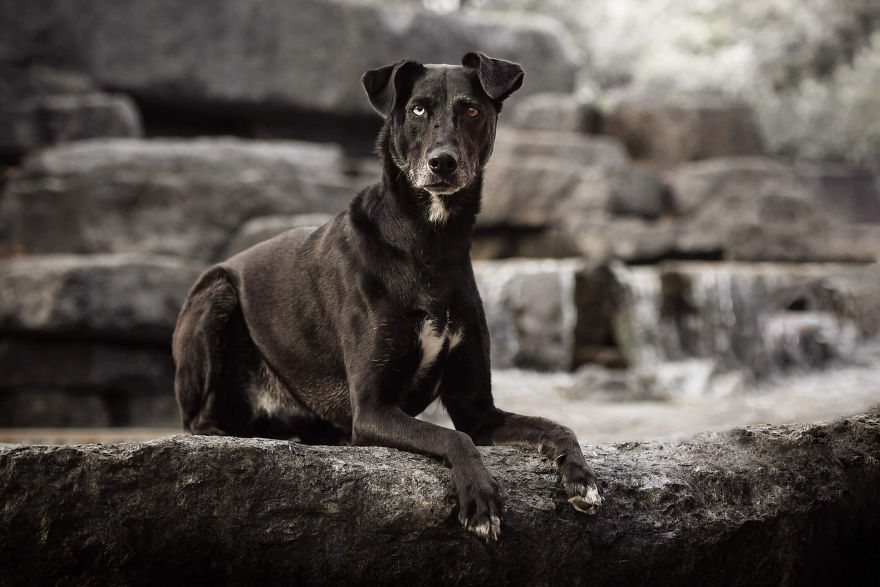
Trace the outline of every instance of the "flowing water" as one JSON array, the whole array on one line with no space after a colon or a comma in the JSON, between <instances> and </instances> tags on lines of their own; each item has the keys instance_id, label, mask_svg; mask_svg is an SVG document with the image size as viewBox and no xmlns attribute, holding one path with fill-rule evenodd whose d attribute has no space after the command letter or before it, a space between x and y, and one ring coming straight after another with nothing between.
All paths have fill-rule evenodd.
<instances>
[{"instance_id":1,"label":"flowing water","mask_svg":"<svg viewBox=\"0 0 880 587\"><path fill-rule=\"evenodd\" d=\"M658 266L634 267L616 266L613 270L619 285L613 322L616 344L631 367L622 371L587 365L574 373L541 373L518 370L495 370L493 384L497 405L504 409L552 418L571 427L585 443L666 438L687 438L700 432L725 430L748 424L808 422L854 414L880 403L880 343L867 315L859 312L852 276L861 270L850 266L713 263L669 263ZM424 418L450 425L442 410L434 405ZM867 306L875 309L878 301L870 294Z\"/></svg>"},{"instance_id":2,"label":"flowing water","mask_svg":"<svg viewBox=\"0 0 880 587\"><path fill-rule=\"evenodd\" d=\"M505 410L550 418L572 428L582 442L589 444L664 439L685 440L701 432L721 431L752 424L779 424L799 422L813 422L856 414L880 403L880 361L874 364L836 368L817 372L792 374L767 380L757 387L740 387L737 391L723 395L687 393L661 399L614 399L607 394L584 388L583 379L576 373L542 373L517 370L494 371L493 385L496 405ZM425 413L424 418L447 426L452 425L442 408L434 405ZM690 377L681 377L680 382L688 381Z\"/></svg>"}]
</instances>

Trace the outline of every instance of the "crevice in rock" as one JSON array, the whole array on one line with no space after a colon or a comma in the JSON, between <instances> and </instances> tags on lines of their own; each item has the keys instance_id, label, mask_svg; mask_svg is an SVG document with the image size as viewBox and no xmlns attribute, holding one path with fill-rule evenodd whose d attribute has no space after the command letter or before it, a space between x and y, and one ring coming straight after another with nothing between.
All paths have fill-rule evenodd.
<instances>
[{"instance_id":1,"label":"crevice in rock","mask_svg":"<svg viewBox=\"0 0 880 587\"><path fill-rule=\"evenodd\" d=\"M289 139L339 144L350 157L364 157L372 155L376 136L381 125L379 117L371 115L356 115L332 114L264 103L257 105L238 103L213 103L173 101L143 94L134 94L133 97L140 110L146 136L150 137L165 136L231 136L260 139Z\"/></svg>"}]
</instances>

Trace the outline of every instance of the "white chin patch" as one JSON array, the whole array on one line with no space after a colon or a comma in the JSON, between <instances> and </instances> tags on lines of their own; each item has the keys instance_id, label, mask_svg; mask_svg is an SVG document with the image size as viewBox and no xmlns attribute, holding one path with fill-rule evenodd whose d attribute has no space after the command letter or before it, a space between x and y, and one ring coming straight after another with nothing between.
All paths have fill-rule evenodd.
<instances>
[{"instance_id":1,"label":"white chin patch","mask_svg":"<svg viewBox=\"0 0 880 587\"><path fill-rule=\"evenodd\" d=\"M439 195L433 192L429 192L431 197L431 202L428 217L430 221L439 224L445 223L448 219L449 215L449 211Z\"/></svg>"}]
</instances>

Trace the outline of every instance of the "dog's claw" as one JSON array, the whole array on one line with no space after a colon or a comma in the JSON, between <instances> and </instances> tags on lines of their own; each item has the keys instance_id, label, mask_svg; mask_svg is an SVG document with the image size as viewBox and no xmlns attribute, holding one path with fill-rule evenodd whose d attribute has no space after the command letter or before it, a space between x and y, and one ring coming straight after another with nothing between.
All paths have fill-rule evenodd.
<instances>
[{"instance_id":1,"label":"dog's claw","mask_svg":"<svg viewBox=\"0 0 880 587\"><path fill-rule=\"evenodd\" d=\"M604 499L599 493L597 486L593 482L586 486L579 484L572 484L566 487L567 492L570 496L568 500L577 511L589 514L595 514L604 501Z\"/></svg>"},{"instance_id":2,"label":"dog's claw","mask_svg":"<svg viewBox=\"0 0 880 587\"><path fill-rule=\"evenodd\" d=\"M501 518L493 514L490 516L491 534L492 539L497 541L500 537L501 525Z\"/></svg>"},{"instance_id":3,"label":"dog's claw","mask_svg":"<svg viewBox=\"0 0 880 587\"><path fill-rule=\"evenodd\" d=\"M472 532L485 541L489 543L490 539L496 541L500 538L501 518L493 514L489 518L489 519L475 525L472 524L467 526L467 529Z\"/></svg>"}]
</instances>

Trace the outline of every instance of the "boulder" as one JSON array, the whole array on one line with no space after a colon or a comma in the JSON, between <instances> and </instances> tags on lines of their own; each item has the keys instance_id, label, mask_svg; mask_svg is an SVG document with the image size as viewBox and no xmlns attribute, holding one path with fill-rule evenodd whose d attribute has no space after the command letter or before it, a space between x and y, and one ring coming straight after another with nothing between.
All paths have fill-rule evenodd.
<instances>
[{"instance_id":1,"label":"boulder","mask_svg":"<svg viewBox=\"0 0 880 587\"><path fill-rule=\"evenodd\" d=\"M163 344L93 340L72 340L62 337L40 336L18 336L3 334L0 338L0 370L4 375L0 383L0 427L83 427L152 426L178 427L180 419L173 391L174 368L170 348L170 339Z\"/></svg>"},{"instance_id":2,"label":"boulder","mask_svg":"<svg viewBox=\"0 0 880 587\"><path fill-rule=\"evenodd\" d=\"M253 218L240 227L232 237L223 257L229 257L250 247L293 228L319 226L324 224L334 217L329 214L304 214L300 215L278 215Z\"/></svg>"},{"instance_id":3,"label":"boulder","mask_svg":"<svg viewBox=\"0 0 880 587\"><path fill-rule=\"evenodd\" d=\"M222 0L207 11L191 4L152 0L122 6L111 0L99 0L78 11L62 0L13 0L0 6L0 53L11 62L43 63L77 69L92 77L99 86L123 91L141 99L176 106L236 105L254 108L267 105L290 112L315 111L339 115L373 115L359 81L363 71L408 57L431 63L459 63L464 52L478 48L489 54L523 63L529 76L524 92L574 90L576 48L563 26L547 16L529 15L472 19L435 13L397 4L311 0Z\"/></svg>"},{"instance_id":4,"label":"boulder","mask_svg":"<svg viewBox=\"0 0 880 587\"><path fill-rule=\"evenodd\" d=\"M478 227L548 228L560 225L564 219L594 217L606 211L619 215L655 218L667 212L670 206L664 185L652 172L632 167L620 142L612 138L563 132L504 129L498 131L494 154L485 171L482 212L477 220Z\"/></svg>"},{"instance_id":5,"label":"boulder","mask_svg":"<svg viewBox=\"0 0 880 587\"><path fill-rule=\"evenodd\" d=\"M0 512L0 574L12 583L118 584L171 582L272 584L291 581L304 585L360 583L442 585L602 584L641 585L770 584L875 584L880 578L875 562L880 554L880 458L880 413L876 411L827 423L750 427L678 443L639 442L583 447L599 478L606 503L596 516L581 515L569 506L551 463L530 450L503 447L481 448L480 455L499 484L505 507L500 542L487 544L465 531L456 520L456 501L449 470L435 459L385 448L303 446L294 442L220 437L174 437L136 444L61 446L0 446L0 487L5 500Z\"/></svg>"},{"instance_id":6,"label":"boulder","mask_svg":"<svg viewBox=\"0 0 880 587\"><path fill-rule=\"evenodd\" d=\"M493 156L495 160L501 159L505 164L514 165L522 161L528 161L535 158L548 158L584 166L598 166L618 170L628 167L629 158L621 142L614 138L600 135L588 135L567 131L524 130L503 126L498 129Z\"/></svg>"},{"instance_id":7,"label":"boulder","mask_svg":"<svg viewBox=\"0 0 880 587\"><path fill-rule=\"evenodd\" d=\"M682 229L680 223L670 219L663 219L656 221L633 217L614 217L608 214L586 218L573 216L563 221L561 230L565 240L576 251L578 255L595 262L618 260L630 263L652 263L660 260L679 256L678 243Z\"/></svg>"},{"instance_id":8,"label":"boulder","mask_svg":"<svg viewBox=\"0 0 880 587\"><path fill-rule=\"evenodd\" d=\"M650 160L664 166L702 159L734 156L757 155L762 152L760 135L748 105L734 103L685 105L646 100L628 100L621 103L608 115L603 127L603 132L620 139L634 158Z\"/></svg>"},{"instance_id":9,"label":"boulder","mask_svg":"<svg viewBox=\"0 0 880 587\"><path fill-rule=\"evenodd\" d=\"M659 178L654 174L646 170L638 168L631 168L619 174L614 180L609 200L606 207L611 214L618 216L631 216L648 219L654 219L672 212L673 206L666 188Z\"/></svg>"},{"instance_id":10,"label":"boulder","mask_svg":"<svg viewBox=\"0 0 880 587\"><path fill-rule=\"evenodd\" d=\"M844 229L835 224L820 211L815 189L788 166L765 158L722 158L684 165L676 170L670 183L675 207L682 216L683 229L677 243L678 250L689 256L719 255L732 260L759 261L810 261L867 260L858 247L848 247L846 241L838 236Z\"/></svg>"},{"instance_id":11,"label":"boulder","mask_svg":"<svg viewBox=\"0 0 880 587\"><path fill-rule=\"evenodd\" d=\"M49 336L53 337L167 343L170 339L182 301L204 267L198 264L177 259L134 254L85 256L71 255L53 255L9 258L0 262L0 333L7 336Z\"/></svg>"},{"instance_id":12,"label":"boulder","mask_svg":"<svg viewBox=\"0 0 880 587\"><path fill-rule=\"evenodd\" d=\"M486 168L483 191L482 210L477 219L477 227L494 227L547 228L558 224L567 218L600 215L609 205L612 192L619 184L615 183L619 173L604 167L589 167L550 157L535 157L523 160L500 157L492 160Z\"/></svg>"},{"instance_id":13,"label":"boulder","mask_svg":"<svg viewBox=\"0 0 880 587\"><path fill-rule=\"evenodd\" d=\"M596 132L601 125L601 115L593 106L581 100L574 94L544 92L531 94L518 101L512 111L512 120L514 125L519 128L533 130L590 133Z\"/></svg>"},{"instance_id":14,"label":"boulder","mask_svg":"<svg viewBox=\"0 0 880 587\"><path fill-rule=\"evenodd\" d=\"M175 426L179 420L173 394L174 369L170 347L171 335L186 294L203 269L202 265L174 258L132 254L111 255L54 255L12 258L0 261L0 374L0 426Z\"/></svg>"},{"instance_id":15,"label":"boulder","mask_svg":"<svg viewBox=\"0 0 880 587\"><path fill-rule=\"evenodd\" d=\"M762 157L728 157L681 165L672 172L670 181L677 213L688 216L698 213L702 207L716 200L735 200L747 197L757 200L770 196L785 197L802 200L810 200L815 194L812 186L796 173L795 169L776 160Z\"/></svg>"},{"instance_id":16,"label":"boulder","mask_svg":"<svg viewBox=\"0 0 880 587\"><path fill-rule=\"evenodd\" d=\"M97 140L74 143L41 151L25 160L20 177L9 183L0 206L0 215L6 218L6 247L31 253L143 252L176 255L203 261L215 260L222 255L233 232L251 217L288 213L334 213L346 208L361 181L345 175L345 162L339 147L288 141L250 141L220 138L216 139Z\"/></svg>"},{"instance_id":17,"label":"boulder","mask_svg":"<svg viewBox=\"0 0 880 587\"><path fill-rule=\"evenodd\" d=\"M851 223L880 223L880 194L877 189L880 184L876 175L868 171L851 169L837 165L815 165L801 166L797 169L799 174L812 184L815 189L821 211L840 222Z\"/></svg>"},{"instance_id":18,"label":"boulder","mask_svg":"<svg viewBox=\"0 0 880 587\"><path fill-rule=\"evenodd\" d=\"M847 226L845 231L841 231L834 235L840 244L836 246L842 249L847 248L855 252L854 254L876 261L880 260L880 226L873 224L859 224Z\"/></svg>"},{"instance_id":19,"label":"boulder","mask_svg":"<svg viewBox=\"0 0 880 587\"><path fill-rule=\"evenodd\" d=\"M823 192L818 182L804 177L793 168L771 159L759 157L735 157L714 159L685 164L665 174L666 185L655 175L637 166L611 176L606 186L604 212L597 213L597 206L564 215L546 214L548 221L558 221L559 241L567 244L566 250L599 261L613 259L641 263L670 259L809 262L869 262L877 259L880 252L878 233L869 225L854 226L843 222L846 211L831 212L830 192ZM870 198L861 198L862 210L868 210ZM847 200L842 198L837 202L845 209ZM516 193L511 185L505 193Z\"/></svg>"},{"instance_id":20,"label":"boulder","mask_svg":"<svg viewBox=\"0 0 880 587\"><path fill-rule=\"evenodd\" d=\"M65 94L30 98L20 102L0 108L0 151L19 156L37 148L60 143L99 137L140 137L143 133L139 113L132 100L123 94L88 93L84 94Z\"/></svg>"},{"instance_id":21,"label":"boulder","mask_svg":"<svg viewBox=\"0 0 880 587\"><path fill-rule=\"evenodd\" d=\"M559 259L579 256L580 254L569 236L559 226L539 227L479 226L474 231L470 258L477 260L486 260L516 258L550 258Z\"/></svg>"},{"instance_id":22,"label":"boulder","mask_svg":"<svg viewBox=\"0 0 880 587\"><path fill-rule=\"evenodd\" d=\"M87 77L75 72L54 69L36 65L24 68L14 67L0 59L0 157L7 161L15 161L30 150L57 143L96 137L137 137L143 134L139 112L130 98L122 94L109 94L101 92Z\"/></svg>"}]
</instances>

